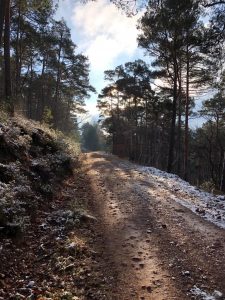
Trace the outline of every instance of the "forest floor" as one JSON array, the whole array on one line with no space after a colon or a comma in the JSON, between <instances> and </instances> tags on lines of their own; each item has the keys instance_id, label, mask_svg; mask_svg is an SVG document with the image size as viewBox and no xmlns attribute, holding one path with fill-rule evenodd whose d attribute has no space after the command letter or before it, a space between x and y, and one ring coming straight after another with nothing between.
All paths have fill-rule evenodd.
<instances>
[{"instance_id":1,"label":"forest floor","mask_svg":"<svg viewBox=\"0 0 225 300\"><path fill-rule=\"evenodd\" d=\"M110 155L98 153L90 153L83 159L84 169L90 181L92 197L90 203L92 211L98 220L94 231L99 233L99 239L95 239L95 243L101 256L100 261L107 278L112 278L111 286L106 295L106 299L124 300L137 299L152 299L157 300L184 299L225 299L225 230L211 223L174 200L174 198L183 192L178 189L170 189L165 183L156 181L154 177L136 169L135 165Z\"/></svg>"}]
</instances>

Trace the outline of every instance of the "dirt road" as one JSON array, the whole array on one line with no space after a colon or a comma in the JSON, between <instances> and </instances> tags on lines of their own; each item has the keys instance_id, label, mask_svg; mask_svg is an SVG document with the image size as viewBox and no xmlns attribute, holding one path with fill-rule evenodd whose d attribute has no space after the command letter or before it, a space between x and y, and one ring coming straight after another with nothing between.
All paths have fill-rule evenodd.
<instances>
[{"instance_id":1,"label":"dirt road","mask_svg":"<svg viewBox=\"0 0 225 300\"><path fill-rule=\"evenodd\" d=\"M93 213L97 218L96 230L102 237L97 241L100 255L99 260L104 266L106 276L110 277L112 288L106 299L130 300L141 299L167 300L174 299L224 299L225 291L225 231L208 222L173 200L173 196L176 191L172 191L157 183L151 176L137 171L132 164L111 156L95 153L89 153L84 160L84 167L90 179L93 196L90 205Z\"/></svg>"}]
</instances>

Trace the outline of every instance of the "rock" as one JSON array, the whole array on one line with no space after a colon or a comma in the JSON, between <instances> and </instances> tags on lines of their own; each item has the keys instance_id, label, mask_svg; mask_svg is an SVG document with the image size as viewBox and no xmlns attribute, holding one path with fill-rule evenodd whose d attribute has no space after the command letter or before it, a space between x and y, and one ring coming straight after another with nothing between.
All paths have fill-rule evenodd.
<instances>
[{"instance_id":1,"label":"rock","mask_svg":"<svg viewBox=\"0 0 225 300\"><path fill-rule=\"evenodd\" d=\"M183 271L182 274L182 276L190 276L190 274L191 276L190 271Z\"/></svg>"},{"instance_id":2,"label":"rock","mask_svg":"<svg viewBox=\"0 0 225 300\"><path fill-rule=\"evenodd\" d=\"M34 281L30 281L27 285L27 288L33 288L35 286L35 282Z\"/></svg>"},{"instance_id":3,"label":"rock","mask_svg":"<svg viewBox=\"0 0 225 300\"><path fill-rule=\"evenodd\" d=\"M98 220L93 216L89 214L85 213L81 213L80 216L80 220L86 222L94 222Z\"/></svg>"},{"instance_id":4,"label":"rock","mask_svg":"<svg viewBox=\"0 0 225 300\"><path fill-rule=\"evenodd\" d=\"M223 295L220 291L214 290L213 295L215 298L216 299L220 300L218 299L224 299L223 296Z\"/></svg>"},{"instance_id":5,"label":"rock","mask_svg":"<svg viewBox=\"0 0 225 300\"><path fill-rule=\"evenodd\" d=\"M15 299L24 299L27 298L23 295L19 293L16 293L15 295Z\"/></svg>"}]
</instances>

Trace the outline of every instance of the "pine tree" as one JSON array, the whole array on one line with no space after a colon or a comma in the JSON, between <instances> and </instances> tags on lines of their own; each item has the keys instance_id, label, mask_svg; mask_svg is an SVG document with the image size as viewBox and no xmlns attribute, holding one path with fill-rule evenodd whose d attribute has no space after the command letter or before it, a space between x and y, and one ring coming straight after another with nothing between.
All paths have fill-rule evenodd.
<instances>
[{"instance_id":1,"label":"pine tree","mask_svg":"<svg viewBox=\"0 0 225 300\"><path fill-rule=\"evenodd\" d=\"M190 97L190 89L194 90L201 85L206 88L206 83L210 80L209 73L205 71L210 65L206 55L201 52L201 46L204 42L203 26L199 20L200 14L200 10L197 1L189 0L183 1L169 0L163 1L150 1L147 11L141 19L139 25L141 32L138 39L140 46L146 49L150 56L156 57L153 66L161 71L160 77L164 86L166 86L171 89L172 103L170 140L167 171L170 172L174 169L175 163L174 155L175 151L176 131L176 120L178 115L179 132L178 139L178 144L180 143L181 109L181 102L180 97L184 94L186 98L185 109L185 142L184 147L185 151L184 158L184 176L187 180L188 164L189 119Z\"/></svg>"}]
</instances>

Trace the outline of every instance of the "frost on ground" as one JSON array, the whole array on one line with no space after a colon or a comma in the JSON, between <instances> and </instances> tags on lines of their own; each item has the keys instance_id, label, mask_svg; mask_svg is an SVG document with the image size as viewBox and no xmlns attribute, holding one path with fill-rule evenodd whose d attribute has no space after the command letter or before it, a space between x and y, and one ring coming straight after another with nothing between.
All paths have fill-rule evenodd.
<instances>
[{"instance_id":1,"label":"frost on ground","mask_svg":"<svg viewBox=\"0 0 225 300\"><path fill-rule=\"evenodd\" d=\"M59 133L36 123L17 118L1 121L0 115L0 300L28 299L71 300L88 299L103 299L99 293L97 298L91 297L102 283L103 277L92 262L95 253L92 257L92 250L88 244L86 234L89 222L93 222L96 219L87 213L84 206L88 193L88 189L78 163L78 150L75 145Z\"/></svg>"},{"instance_id":2,"label":"frost on ground","mask_svg":"<svg viewBox=\"0 0 225 300\"><path fill-rule=\"evenodd\" d=\"M222 228L225 228L225 196L216 196L212 194L203 191L191 185L187 182L183 180L177 175L171 174L164 172L152 167L146 167L136 166L140 172L146 173L150 176L155 179L155 181L162 190L171 190L172 194L170 198L186 207L190 209L195 213L212 222Z\"/></svg>"},{"instance_id":3,"label":"frost on ground","mask_svg":"<svg viewBox=\"0 0 225 300\"><path fill-rule=\"evenodd\" d=\"M225 200L224 196L216 196L212 194L203 191L191 185L187 182L183 180L177 175L171 174L164 172L152 167L144 167L135 165L135 169L142 173L147 174L150 178L154 179L154 183L158 185L160 191L170 191L171 193L170 198L188 208L193 211L193 212L210 221L222 228L225 228Z\"/></svg>"},{"instance_id":4,"label":"frost on ground","mask_svg":"<svg viewBox=\"0 0 225 300\"><path fill-rule=\"evenodd\" d=\"M38 123L28 121L21 118L15 118L5 121L0 121L0 235L16 235L24 231L30 224L30 220L37 209L39 205L43 204L46 198L51 199L54 193L57 180L72 171L73 164L69 148L65 147L65 141L62 141L61 136L54 131L44 127Z\"/></svg>"},{"instance_id":5,"label":"frost on ground","mask_svg":"<svg viewBox=\"0 0 225 300\"><path fill-rule=\"evenodd\" d=\"M224 268L225 264L224 245L225 232L202 218L206 213L203 208L210 214L215 211L214 221L219 222L217 204L224 204L223 198L201 191L180 179L178 176L161 171L154 168L141 166L108 154L91 153L87 155L87 168L91 174L97 174L99 181L93 179L93 186L96 186L96 191L101 197L99 203L103 227L110 240L111 253L116 253L115 266L122 261L125 265L130 263L129 256L137 262L141 262L140 266L144 265L140 271L139 267L130 269L127 267L126 274L130 272L135 280L135 284L140 281L140 290L136 289L138 296L143 295L142 286L146 281L152 289L152 293L146 297L154 299L159 297L165 299L194 299L198 300L217 299L225 299L224 280ZM163 283L161 287L157 289L157 296L154 290L155 282L160 279ZM182 200L184 204L195 211L196 215L180 204L178 200ZM195 286L201 290L189 291ZM163 274L162 269L169 273L160 278ZM126 284L130 285L130 275ZM212 205L211 209L207 206L207 202ZM164 296L164 291L169 292ZM222 214L224 210L220 208ZM218 290L217 295L214 290ZM179 295L180 290L183 295Z\"/></svg>"},{"instance_id":6,"label":"frost on ground","mask_svg":"<svg viewBox=\"0 0 225 300\"><path fill-rule=\"evenodd\" d=\"M212 300L223 299L223 294L220 292L215 290L213 293L214 294L210 294L202 290L196 286L195 286L191 289L191 293L195 296L200 297L201 300Z\"/></svg>"},{"instance_id":7,"label":"frost on ground","mask_svg":"<svg viewBox=\"0 0 225 300\"><path fill-rule=\"evenodd\" d=\"M203 191L183 180L179 176L162 171L153 167L142 166L121 160L121 164L124 168L136 171L143 175L147 175L150 182L157 188L151 191L151 195L160 198L159 193L162 198L168 197L184 206L205 219L213 223L222 228L225 228L225 196L216 196L212 194Z\"/></svg>"}]
</instances>

